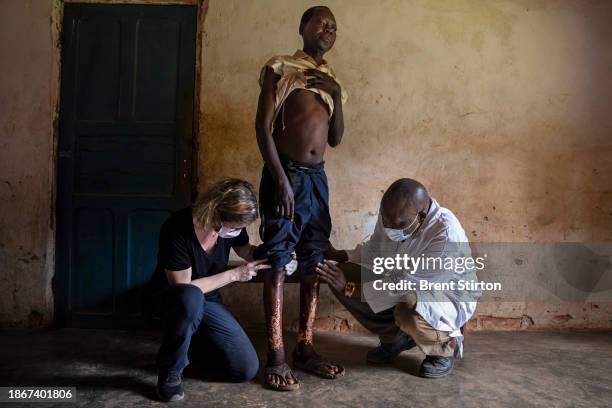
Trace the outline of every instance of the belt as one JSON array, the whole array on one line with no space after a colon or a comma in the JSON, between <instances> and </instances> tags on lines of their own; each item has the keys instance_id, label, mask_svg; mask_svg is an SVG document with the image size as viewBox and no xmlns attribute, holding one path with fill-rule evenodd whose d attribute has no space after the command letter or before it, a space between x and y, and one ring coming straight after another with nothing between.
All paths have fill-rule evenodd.
<instances>
[{"instance_id":1,"label":"belt","mask_svg":"<svg viewBox=\"0 0 612 408\"><path fill-rule=\"evenodd\" d=\"M282 164L287 170L302 172L307 173L318 173L324 170L324 161L317 163L306 163L298 162L284 159L280 159Z\"/></svg>"}]
</instances>

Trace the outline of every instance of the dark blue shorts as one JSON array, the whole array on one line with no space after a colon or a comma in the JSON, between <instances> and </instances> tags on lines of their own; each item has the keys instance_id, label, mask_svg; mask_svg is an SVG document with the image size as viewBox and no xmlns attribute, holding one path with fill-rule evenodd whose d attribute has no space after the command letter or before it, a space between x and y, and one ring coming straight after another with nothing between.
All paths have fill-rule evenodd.
<instances>
[{"instance_id":1,"label":"dark blue shorts","mask_svg":"<svg viewBox=\"0 0 612 408\"><path fill-rule=\"evenodd\" d=\"M315 265L324 259L324 252L329 241L331 229L331 220L329 212L329 191L323 162L316 164L302 163L285 160L280 160L294 192L294 220L280 217L275 212L275 183L269 170L264 165L259 193L261 221L260 234L263 243L255 252L256 258L268 258L270 263L274 267L283 267L291 261L291 254L295 250L299 266L296 273L307 275L313 273Z\"/></svg>"}]
</instances>

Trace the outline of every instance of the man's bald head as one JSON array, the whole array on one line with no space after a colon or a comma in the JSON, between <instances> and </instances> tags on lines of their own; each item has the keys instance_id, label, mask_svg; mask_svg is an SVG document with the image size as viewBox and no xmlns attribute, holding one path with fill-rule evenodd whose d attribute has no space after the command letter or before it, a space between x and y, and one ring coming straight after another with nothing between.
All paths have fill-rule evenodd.
<instances>
[{"instance_id":1,"label":"man's bald head","mask_svg":"<svg viewBox=\"0 0 612 408\"><path fill-rule=\"evenodd\" d=\"M430 198L426 188L419 182L415 180L407 178L402 178L392 183L384 193L381 203L381 214L386 227L400 229L407 228L412 220L420 213L426 213L430 202Z\"/></svg>"},{"instance_id":2,"label":"man's bald head","mask_svg":"<svg viewBox=\"0 0 612 408\"><path fill-rule=\"evenodd\" d=\"M382 200L382 204L396 204L400 203L404 206L406 205L420 208L429 203L429 196L425 187L418 181L408 178L402 178L391 184L385 192Z\"/></svg>"}]
</instances>

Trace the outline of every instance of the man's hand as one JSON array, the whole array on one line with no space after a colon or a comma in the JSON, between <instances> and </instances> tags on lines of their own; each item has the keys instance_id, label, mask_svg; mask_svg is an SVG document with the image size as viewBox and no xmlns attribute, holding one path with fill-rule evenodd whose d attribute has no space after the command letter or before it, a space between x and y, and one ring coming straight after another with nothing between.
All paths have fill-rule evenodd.
<instances>
[{"instance_id":1,"label":"man's hand","mask_svg":"<svg viewBox=\"0 0 612 408\"><path fill-rule=\"evenodd\" d=\"M332 77L327 74L315 69L309 69L305 71L305 75L310 78L307 78L306 88L317 88L328 93L334 98L340 96L341 92L341 87Z\"/></svg>"},{"instance_id":2,"label":"man's hand","mask_svg":"<svg viewBox=\"0 0 612 408\"><path fill-rule=\"evenodd\" d=\"M277 184L275 197L276 203L276 211L278 216L286 218L293 220L294 208L294 196L292 188L289 182L286 178L284 180Z\"/></svg>"},{"instance_id":3,"label":"man's hand","mask_svg":"<svg viewBox=\"0 0 612 408\"><path fill-rule=\"evenodd\" d=\"M318 278L322 281L326 283L333 289L338 292L343 293L347 281L343 271L338 265L331 261L325 260L321 263L318 263L316 267L316 274Z\"/></svg>"},{"instance_id":4,"label":"man's hand","mask_svg":"<svg viewBox=\"0 0 612 408\"><path fill-rule=\"evenodd\" d=\"M227 271L230 275L232 281L238 281L245 282L250 280L257 275L257 270L264 269L268 269L272 266L264 263L268 261L267 259L262 259L260 260L256 260Z\"/></svg>"}]
</instances>

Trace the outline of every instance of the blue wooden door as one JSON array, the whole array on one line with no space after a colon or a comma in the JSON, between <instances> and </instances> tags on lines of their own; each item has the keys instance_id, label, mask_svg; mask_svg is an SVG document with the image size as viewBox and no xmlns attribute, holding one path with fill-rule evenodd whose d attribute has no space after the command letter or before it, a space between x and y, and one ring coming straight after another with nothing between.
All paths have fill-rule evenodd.
<instances>
[{"instance_id":1,"label":"blue wooden door","mask_svg":"<svg viewBox=\"0 0 612 408\"><path fill-rule=\"evenodd\" d=\"M140 323L140 291L154 270L159 228L170 213L191 203L192 173L196 23L196 7L180 6L66 4L63 25L59 155L58 169L56 274L54 280L57 324L81 327L134 327Z\"/></svg>"}]
</instances>

